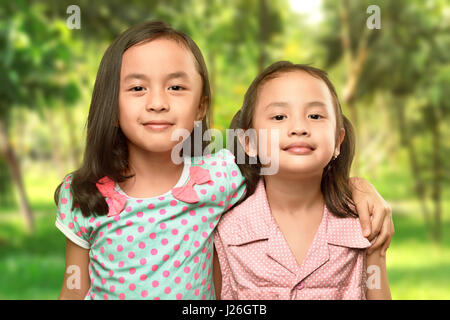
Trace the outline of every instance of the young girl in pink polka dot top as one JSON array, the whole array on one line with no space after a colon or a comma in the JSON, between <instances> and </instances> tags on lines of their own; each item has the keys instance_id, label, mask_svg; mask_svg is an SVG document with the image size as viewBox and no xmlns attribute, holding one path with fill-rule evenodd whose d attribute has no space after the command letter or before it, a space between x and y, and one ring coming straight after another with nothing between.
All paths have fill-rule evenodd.
<instances>
[{"instance_id":1,"label":"young girl in pink polka dot top","mask_svg":"<svg viewBox=\"0 0 450 320\"><path fill-rule=\"evenodd\" d=\"M211 101L207 70L201 52L189 37L161 22L149 22L132 27L119 36L106 51L98 71L88 119L86 148L82 167L65 177L55 193L57 208L56 227L66 235L66 272L60 299L215 299L215 293L212 280L213 232L222 213L236 203L245 191L242 176L232 154L224 149L214 154L204 155L175 150L179 140L173 140L175 130L181 130L193 136L194 124L202 123L202 137L207 128L208 107ZM176 155L183 159L178 165L172 160Z\"/></svg>"},{"instance_id":2,"label":"young girl in pink polka dot top","mask_svg":"<svg viewBox=\"0 0 450 320\"><path fill-rule=\"evenodd\" d=\"M387 276L385 257L381 250L367 251L371 244L363 235L357 213L353 204L349 175L354 149L354 139L350 122L343 116L336 92L324 71L305 65L297 65L282 61L269 66L253 82L245 95L243 107L233 120L232 127L245 130L255 129L259 143L257 149L245 139L241 141L247 155L259 157L257 164L239 164L246 179L248 192L240 205L236 206L222 218L217 228L214 241L217 252L214 269L217 293L223 299L281 299L286 300L309 299L391 299ZM275 165L279 168L275 174L260 176L259 172L262 167ZM278 138L265 139L260 133L266 130L278 134ZM259 151L265 148L267 155Z\"/></svg>"}]
</instances>

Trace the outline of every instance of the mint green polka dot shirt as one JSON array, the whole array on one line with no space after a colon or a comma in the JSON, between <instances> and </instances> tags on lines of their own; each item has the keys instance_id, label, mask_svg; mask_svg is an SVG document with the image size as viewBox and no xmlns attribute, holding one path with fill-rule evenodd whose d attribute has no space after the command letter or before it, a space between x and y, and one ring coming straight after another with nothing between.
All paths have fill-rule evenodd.
<instances>
[{"instance_id":1,"label":"mint green polka dot shirt","mask_svg":"<svg viewBox=\"0 0 450 320\"><path fill-rule=\"evenodd\" d=\"M150 198L134 198L127 196L124 210L114 216L95 216L83 217L79 206L72 201L71 186L71 175L66 176L61 187L55 225L67 238L82 248L89 249L89 274L92 285L84 299L215 299L215 294L212 275L213 234L221 215L241 198L245 191L244 179L230 151L223 149L215 154L185 159L183 172L175 188L187 185L190 180L191 167L199 166L209 171L210 179L207 183L194 184L193 188L198 197L198 203L189 203L178 199L172 194L172 190L162 195ZM125 195L116 182L114 190Z\"/></svg>"}]
</instances>

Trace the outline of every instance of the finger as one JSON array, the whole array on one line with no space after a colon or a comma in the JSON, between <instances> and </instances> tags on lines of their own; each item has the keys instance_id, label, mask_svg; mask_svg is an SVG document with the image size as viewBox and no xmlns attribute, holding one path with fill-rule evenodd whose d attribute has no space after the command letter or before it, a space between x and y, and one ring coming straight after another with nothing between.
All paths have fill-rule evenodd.
<instances>
[{"instance_id":1,"label":"finger","mask_svg":"<svg viewBox=\"0 0 450 320\"><path fill-rule=\"evenodd\" d=\"M382 253L381 254L382 256L386 256L387 249L390 247L390 244L392 240L393 236L395 232L393 222L391 218L390 228L389 237L386 243L383 247Z\"/></svg>"},{"instance_id":2,"label":"finger","mask_svg":"<svg viewBox=\"0 0 450 320\"><path fill-rule=\"evenodd\" d=\"M389 223L387 223L383 225L383 226L380 233L376 236L377 238L376 240L369 249L368 252L368 254L370 254L374 251L382 247L389 239Z\"/></svg>"},{"instance_id":3,"label":"finger","mask_svg":"<svg viewBox=\"0 0 450 320\"><path fill-rule=\"evenodd\" d=\"M371 240L377 236L380 232L383 226L387 224L388 226L390 223L390 219L386 221L385 217L387 216L387 209L384 207L377 207L379 208L375 208L374 212L372 212L371 230L372 230L369 240Z\"/></svg>"},{"instance_id":4,"label":"finger","mask_svg":"<svg viewBox=\"0 0 450 320\"><path fill-rule=\"evenodd\" d=\"M385 257L386 255L386 253L388 249L390 246L391 240L389 240L389 237L388 239L383 246L381 252L381 256Z\"/></svg>"},{"instance_id":5,"label":"finger","mask_svg":"<svg viewBox=\"0 0 450 320\"><path fill-rule=\"evenodd\" d=\"M370 216L369 209L366 203L359 205L355 204L357 212L359 216L360 222L363 232L364 237L368 237L371 233L371 229Z\"/></svg>"}]
</instances>

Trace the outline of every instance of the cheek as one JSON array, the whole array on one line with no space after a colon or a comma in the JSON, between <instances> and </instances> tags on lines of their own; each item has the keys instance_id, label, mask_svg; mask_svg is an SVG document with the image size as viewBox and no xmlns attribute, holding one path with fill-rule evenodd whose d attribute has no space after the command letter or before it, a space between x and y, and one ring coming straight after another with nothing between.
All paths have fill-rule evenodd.
<instances>
[{"instance_id":1,"label":"cheek","mask_svg":"<svg viewBox=\"0 0 450 320\"><path fill-rule=\"evenodd\" d=\"M328 162L332 157L335 151L336 143L336 139L334 131L330 130L323 130L317 141L319 146L316 151L318 152L318 155L321 160L321 162L328 163Z\"/></svg>"},{"instance_id":2,"label":"cheek","mask_svg":"<svg viewBox=\"0 0 450 320\"><path fill-rule=\"evenodd\" d=\"M255 128L256 132L257 139L254 143L259 157L263 163L267 163L271 162L272 155L278 158L277 153L281 152L280 151L280 137L282 133L282 129L268 126L264 126L266 127Z\"/></svg>"},{"instance_id":3,"label":"cheek","mask_svg":"<svg viewBox=\"0 0 450 320\"><path fill-rule=\"evenodd\" d=\"M183 105L181 109L178 113L176 117L177 121L177 127L185 129L191 132L193 130L194 126L194 121L196 121L197 109L197 107L195 108L189 106Z\"/></svg>"},{"instance_id":4,"label":"cheek","mask_svg":"<svg viewBox=\"0 0 450 320\"><path fill-rule=\"evenodd\" d=\"M176 97L172 98L171 105L171 111L178 114L176 115L181 118L179 120L190 119L195 119L199 111L200 107L200 97L191 93L185 96L181 97Z\"/></svg>"},{"instance_id":5,"label":"cheek","mask_svg":"<svg viewBox=\"0 0 450 320\"><path fill-rule=\"evenodd\" d=\"M118 114L119 122L120 126L123 128L131 127L138 123L140 115L140 107L139 109L138 104L135 100L134 102L124 97L119 96L119 103L118 109L119 116Z\"/></svg>"}]
</instances>

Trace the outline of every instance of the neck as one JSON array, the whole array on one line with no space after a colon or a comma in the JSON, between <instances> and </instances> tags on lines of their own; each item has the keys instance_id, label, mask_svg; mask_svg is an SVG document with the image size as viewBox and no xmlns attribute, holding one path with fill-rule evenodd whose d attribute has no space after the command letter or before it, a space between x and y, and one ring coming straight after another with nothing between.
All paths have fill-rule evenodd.
<instances>
[{"instance_id":1,"label":"neck","mask_svg":"<svg viewBox=\"0 0 450 320\"><path fill-rule=\"evenodd\" d=\"M278 174L270 176L264 176L267 197L271 210L282 214L297 215L302 215L315 210L321 211L324 205L324 199L321 190L321 176L296 177L290 177Z\"/></svg>"},{"instance_id":2,"label":"neck","mask_svg":"<svg viewBox=\"0 0 450 320\"><path fill-rule=\"evenodd\" d=\"M129 170L127 170L126 175L133 175L135 176L119 184L122 190L132 197L152 197L166 192L172 188L180 178L182 171L184 167L184 163L178 164L173 163L171 156L171 151L167 152L151 152L138 148L134 148L129 145L129 155L128 160L129 166Z\"/></svg>"}]
</instances>

